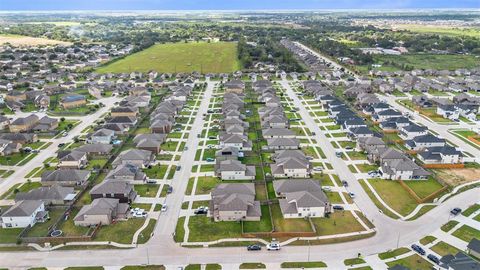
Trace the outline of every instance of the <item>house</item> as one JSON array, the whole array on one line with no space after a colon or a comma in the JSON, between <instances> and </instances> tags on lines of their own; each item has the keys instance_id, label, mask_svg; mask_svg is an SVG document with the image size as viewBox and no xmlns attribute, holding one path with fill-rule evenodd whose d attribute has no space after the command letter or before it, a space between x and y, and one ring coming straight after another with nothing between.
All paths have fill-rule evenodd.
<instances>
[{"instance_id":1,"label":"house","mask_svg":"<svg viewBox=\"0 0 480 270\"><path fill-rule=\"evenodd\" d=\"M137 195L133 187L129 182L120 180L108 180L101 183L93 187L89 193L92 199L92 200L100 198L109 198L118 199L120 203L129 203L133 202Z\"/></svg>"},{"instance_id":2,"label":"house","mask_svg":"<svg viewBox=\"0 0 480 270\"><path fill-rule=\"evenodd\" d=\"M439 104L437 107L436 113L439 115L440 115L445 118L453 120L457 120L459 117L460 112L459 111L454 104Z\"/></svg>"},{"instance_id":3,"label":"house","mask_svg":"<svg viewBox=\"0 0 480 270\"><path fill-rule=\"evenodd\" d=\"M158 154L160 151L160 147L165 141L167 137L167 134L154 133L152 134L137 134L133 140L134 143L136 143L136 148L153 152L154 154Z\"/></svg>"},{"instance_id":4,"label":"house","mask_svg":"<svg viewBox=\"0 0 480 270\"><path fill-rule=\"evenodd\" d=\"M372 119L377 122L382 122L394 117L401 117L402 115L402 113L392 109L388 109L379 112L372 115Z\"/></svg>"},{"instance_id":5,"label":"house","mask_svg":"<svg viewBox=\"0 0 480 270\"><path fill-rule=\"evenodd\" d=\"M15 153L19 153L22 146L20 143L18 143L8 140L0 139L0 156L7 156Z\"/></svg>"},{"instance_id":6,"label":"house","mask_svg":"<svg viewBox=\"0 0 480 270\"><path fill-rule=\"evenodd\" d=\"M292 130L285 128L269 128L265 129L262 129L262 134L263 138L267 139L276 138L295 138L296 136L295 132L292 131Z\"/></svg>"},{"instance_id":7,"label":"house","mask_svg":"<svg viewBox=\"0 0 480 270\"><path fill-rule=\"evenodd\" d=\"M109 144L113 141L115 137L115 133L114 131L109 129L102 128L92 133L87 141L87 142L93 144Z\"/></svg>"},{"instance_id":8,"label":"house","mask_svg":"<svg viewBox=\"0 0 480 270\"><path fill-rule=\"evenodd\" d=\"M446 142L445 139L442 139L435 136L431 134L429 134L425 135L417 136L410 140L405 141L405 145L408 149L416 151L431 147L440 147L445 146Z\"/></svg>"},{"instance_id":9,"label":"house","mask_svg":"<svg viewBox=\"0 0 480 270\"><path fill-rule=\"evenodd\" d=\"M347 134L351 139L365 138L371 137L375 134L367 127L356 127L358 128L349 129L348 133Z\"/></svg>"},{"instance_id":10,"label":"house","mask_svg":"<svg viewBox=\"0 0 480 270\"><path fill-rule=\"evenodd\" d=\"M72 95L68 95L61 97L59 105L64 109L70 109L80 107L86 105L87 101L84 95L70 94Z\"/></svg>"},{"instance_id":11,"label":"house","mask_svg":"<svg viewBox=\"0 0 480 270\"><path fill-rule=\"evenodd\" d=\"M266 149L271 150L292 150L299 149L300 143L298 139L294 138L270 138L272 139L267 139L267 144Z\"/></svg>"},{"instance_id":12,"label":"house","mask_svg":"<svg viewBox=\"0 0 480 270\"><path fill-rule=\"evenodd\" d=\"M115 180L136 181L145 181L147 178L146 174L138 167L134 165L130 164L123 164L125 165L120 165L116 167L110 171L109 172L106 177L107 180Z\"/></svg>"},{"instance_id":13,"label":"house","mask_svg":"<svg viewBox=\"0 0 480 270\"><path fill-rule=\"evenodd\" d=\"M72 202L77 195L73 187L65 187L58 185L54 185L46 187L41 187L31 190L27 192L20 192L15 195L15 202L22 201L29 201L33 200L35 201L40 200L46 205L61 205Z\"/></svg>"},{"instance_id":14,"label":"house","mask_svg":"<svg viewBox=\"0 0 480 270\"><path fill-rule=\"evenodd\" d=\"M110 112L111 117L118 117L122 116L133 117L137 117L139 112L138 108L134 107L123 106L119 106L111 109L111 114Z\"/></svg>"},{"instance_id":15,"label":"house","mask_svg":"<svg viewBox=\"0 0 480 270\"><path fill-rule=\"evenodd\" d=\"M383 161L380 170L382 173L382 179L401 180L412 180L427 179L431 173L428 172L419 166L413 161L405 157L405 158L399 160Z\"/></svg>"},{"instance_id":16,"label":"house","mask_svg":"<svg viewBox=\"0 0 480 270\"><path fill-rule=\"evenodd\" d=\"M103 198L99 198L92 201L91 205L86 205L82 207L78 213L74 218L74 224L77 226L92 226L100 224L103 225L110 225L114 220L126 218L129 207L128 203L120 203L118 199Z\"/></svg>"},{"instance_id":17,"label":"house","mask_svg":"<svg viewBox=\"0 0 480 270\"><path fill-rule=\"evenodd\" d=\"M442 269L453 270L480 270L480 263L474 259L462 252L459 252L455 255L450 254L443 256L440 260L440 265Z\"/></svg>"},{"instance_id":18,"label":"house","mask_svg":"<svg viewBox=\"0 0 480 270\"><path fill-rule=\"evenodd\" d=\"M1 115L0 116L0 130L4 130L5 129L9 126L10 122L9 118L5 116Z\"/></svg>"},{"instance_id":19,"label":"house","mask_svg":"<svg viewBox=\"0 0 480 270\"><path fill-rule=\"evenodd\" d=\"M77 151L73 150L75 151L60 151L57 156L59 160L57 167L63 169L65 168L70 169L79 169L84 168L87 164L88 160L87 159L87 154L84 152Z\"/></svg>"},{"instance_id":20,"label":"house","mask_svg":"<svg viewBox=\"0 0 480 270\"><path fill-rule=\"evenodd\" d=\"M456 150L454 147L446 145L443 146L431 147L425 149L425 151L418 153L417 158L426 164L454 164L463 163L462 155L461 151Z\"/></svg>"},{"instance_id":21,"label":"house","mask_svg":"<svg viewBox=\"0 0 480 270\"><path fill-rule=\"evenodd\" d=\"M284 218L294 218L317 217L324 217L326 213L330 213L330 204L327 197L323 191L319 182L311 179L306 179L304 180L277 180L273 181L273 186L279 202L281 211Z\"/></svg>"},{"instance_id":22,"label":"house","mask_svg":"<svg viewBox=\"0 0 480 270\"><path fill-rule=\"evenodd\" d=\"M279 151L276 151L272 157L276 163L270 164L272 176L276 178L307 178L310 174L310 163L305 156L302 151L298 150L283 150Z\"/></svg>"},{"instance_id":23,"label":"house","mask_svg":"<svg viewBox=\"0 0 480 270\"><path fill-rule=\"evenodd\" d=\"M150 125L150 129L152 133L154 133L167 134L171 132L173 126L173 122L168 120L159 119L155 119Z\"/></svg>"},{"instance_id":24,"label":"house","mask_svg":"<svg viewBox=\"0 0 480 270\"><path fill-rule=\"evenodd\" d=\"M151 151L145 150L135 149L132 149L121 152L118 156L111 164L115 167L119 165L131 164L141 168L148 167L154 160L154 156L153 156Z\"/></svg>"},{"instance_id":25,"label":"house","mask_svg":"<svg viewBox=\"0 0 480 270\"><path fill-rule=\"evenodd\" d=\"M39 118L36 114L32 114L26 117L22 117L18 118L12 122L9 126L9 128L10 132L15 133L28 131L32 129L38 122Z\"/></svg>"},{"instance_id":26,"label":"house","mask_svg":"<svg viewBox=\"0 0 480 270\"><path fill-rule=\"evenodd\" d=\"M114 117L108 120L108 123L113 124L123 124L131 127L137 124L137 119L136 117L126 116L117 116L119 117Z\"/></svg>"},{"instance_id":27,"label":"house","mask_svg":"<svg viewBox=\"0 0 480 270\"><path fill-rule=\"evenodd\" d=\"M9 208L0 216L2 228L23 228L30 227L34 226L37 222L45 222L48 218L48 211L46 211L44 203L40 200L26 200L24 201L19 201Z\"/></svg>"},{"instance_id":28,"label":"house","mask_svg":"<svg viewBox=\"0 0 480 270\"><path fill-rule=\"evenodd\" d=\"M467 248L467 250L470 255L476 257L476 258L480 258L480 240L476 238L474 238L468 243Z\"/></svg>"},{"instance_id":29,"label":"house","mask_svg":"<svg viewBox=\"0 0 480 270\"><path fill-rule=\"evenodd\" d=\"M59 120L55 118L51 118L47 116L45 116L40 119L39 120L35 126L30 130L35 131L43 132L56 130L55 129L58 127Z\"/></svg>"},{"instance_id":30,"label":"house","mask_svg":"<svg viewBox=\"0 0 480 270\"><path fill-rule=\"evenodd\" d=\"M251 180L255 179L255 166L247 166L243 164L237 160L224 160L219 162L216 169L216 173L217 177L219 177L223 180Z\"/></svg>"},{"instance_id":31,"label":"house","mask_svg":"<svg viewBox=\"0 0 480 270\"><path fill-rule=\"evenodd\" d=\"M49 170L42 173L41 178L41 182L43 186L49 186L57 184L63 186L75 186L82 185L86 184L88 179L90 176L91 172L84 170L68 169L59 170L51 171Z\"/></svg>"},{"instance_id":32,"label":"house","mask_svg":"<svg viewBox=\"0 0 480 270\"><path fill-rule=\"evenodd\" d=\"M416 137L421 136L427 135L428 133L428 128L424 127L425 126L420 126L416 124L409 124L411 125L404 126L399 129L399 131L398 135L404 140L411 140Z\"/></svg>"},{"instance_id":33,"label":"house","mask_svg":"<svg viewBox=\"0 0 480 270\"><path fill-rule=\"evenodd\" d=\"M235 134L229 134L225 133L220 135L220 147L234 147L240 150L247 151L251 151L252 149L252 145L251 141L249 141L247 136L242 134L243 135Z\"/></svg>"},{"instance_id":34,"label":"house","mask_svg":"<svg viewBox=\"0 0 480 270\"><path fill-rule=\"evenodd\" d=\"M259 221L261 217L261 211L260 202L255 200L255 187L253 183L230 183L228 184L219 184L211 193L211 198L209 210L209 214L213 217L214 221Z\"/></svg>"},{"instance_id":35,"label":"house","mask_svg":"<svg viewBox=\"0 0 480 270\"><path fill-rule=\"evenodd\" d=\"M87 156L105 156L110 154L114 147L110 144L96 143L94 144L86 144L78 147L74 149L74 151L81 152L83 152L87 154Z\"/></svg>"},{"instance_id":36,"label":"house","mask_svg":"<svg viewBox=\"0 0 480 270\"><path fill-rule=\"evenodd\" d=\"M238 150L238 148L234 147L225 147L220 150L216 151L215 155L215 159L217 163L226 160L237 160L239 156L240 157L243 157L243 153Z\"/></svg>"},{"instance_id":37,"label":"house","mask_svg":"<svg viewBox=\"0 0 480 270\"><path fill-rule=\"evenodd\" d=\"M243 81L239 80L233 80L224 83L225 91L227 93L241 93L243 92L245 88L245 84Z\"/></svg>"}]
</instances>

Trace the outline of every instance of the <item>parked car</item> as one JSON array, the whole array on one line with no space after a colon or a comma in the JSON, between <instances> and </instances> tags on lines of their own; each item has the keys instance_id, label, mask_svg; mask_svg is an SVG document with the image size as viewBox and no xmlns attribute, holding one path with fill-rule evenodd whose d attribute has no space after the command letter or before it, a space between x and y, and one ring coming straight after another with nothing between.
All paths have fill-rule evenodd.
<instances>
[{"instance_id":1,"label":"parked car","mask_svg":"<svg viewBox=\"0 0 480 270\"><path fill-rule=\"evenodd\" d=\"M348 187L349 186L348 182L344 180L343 182L342 180L342 184L344 187Z\"/></svg>"},{"instance_id":2,"label":"parked car","mask_svg":"<svg viewBox=\"0 0 480 270\"><path fill-rule=\"evenodd\" d=\"M161 211L162 212L166 212L168 208L166 204L164 204L163 206L162 204Z\"/></svg>"},{"instance_id":3,"label":"parked car","mask_svg":"<svg viewBox=\"0 0 480 270\"><path fill-rule=\"evenodd\" d=\"M352 199L355 198L355 194L353 192L349 192L348 194Z\"/></svg>"},{"instance_id":4,"label":"parked car","mask_svg":"<svg viewBox=\"0 0 480 270\"><path fill-rule=\"evenodd\" d=\"M462 209L461 209L457 207L455 208L454 208L449 212L452 214L456 216L457 215L462 212Z\"/></svg>"},{"instance_id":5,"label":"parked car","mask_svg":"<svg viewBox=\"0 0 480 270\"><path fill-rule=\"evenodd\" d=\"M422 255L425 255L426 253L424 249L418 245L414 244L411 245L412 250L413 250Z\"/></svg>"},{"instance_id":6,"label":"parked car","mask_svg":"<svg viewBox=\"0 0 480 270\"><path fill-rule=\"evenodd\" d=\"M180 171L181 170L181 166L180 165L176 167L176 171Z\"/></svg>"},{"instance_id":7,"label":"parked car","mask_svg":"<svg viewBox=\"0 0 480 270\"><path fill-rule=\"evenodd\" d=\"M319 166L317 166L312 169L315 171L323 171L323 167Z\"/></svg>"},{"instance_id":8,"label":"parked car","mask_svg":"<svg viewBox=\"0 0 480 270\"><path fill-rule=\"evenodd\" d=\"M274 243L269 243L267 246L267 250L269 251L273 251L280 250L280 245L278 243L272 242Z\"/></svg>"},{"instance_id":9,"label":"parked car","mask_svg":"<svg viewBox=\"0 0 480 270\"><path fill-rule=\"evenodd\" d=\"M259 251L261 250L261 246L259 245L253 244L255 245L251 245L247 246L247 250L250 251Z\"/></svg>"},{"instance_id":10,"label":"parked car","mask_svg":"<svg viewBox=\"0 0 480 270\"><path fill-rule=\"evenodd\" d=\"M146 218L148 214L146 213L148 212L136 212L138 213L134 213L132 216L136 218Z\"/></svg>"},{"instance_id":11,"label":"parked car","mask_svg":"<svg viewBox=\"0 0 480 270\"><path fill-rule=\"evenodd\" d=\"M207 158L206 161L209 162L213 162L216 160L213 158Z\"/></svg>"},{"instance_id":12,"label":"parked car","mask_svg":"<svg viewBox=\"0 0 480 270\"><path fill-rule=\"evenodd\" d=\"M428 259L438 265L440 262L439 258L436 256L432 254L429 254L427 257Z\"/></svg>"},{"instance_id":13,"label":"parked car","mask_svg":"<svg viewBox=\"0 0 480 270\"><path fill-rule=\"evenodd\" d=\"M168 186L167 190L167 194L171 194L173 191L173 187L172 186Z\"/></svg>"},{"instance_id":14,"label":"parked car","mask_svg":"<svg viewBox=\"0 0 480 270\"><path fill-rule=\"evenodd\" d=\"M58 147L62 147L66 144L64 143L60 143L59 142Z\"/></svg>"},{"instance_id":15,"label":"parked car","mask_svg":"<svg viewBox=\"0 0 480 270\"><path fill-rule=\"evenodd\" d=\"M340 205L334 205L331 207L335 210L344 210L344 207Z\"/></svg>"},{"instance_id":16,"label":"parked car","mask_svg":"<svg viewBox=\"0 0 480 270\"><path fill-rule=\"evenodd\" d=\"M154 179L147 179L146 182L148 184L155 184L158 182Z\"/></svg>"}]
</instances>

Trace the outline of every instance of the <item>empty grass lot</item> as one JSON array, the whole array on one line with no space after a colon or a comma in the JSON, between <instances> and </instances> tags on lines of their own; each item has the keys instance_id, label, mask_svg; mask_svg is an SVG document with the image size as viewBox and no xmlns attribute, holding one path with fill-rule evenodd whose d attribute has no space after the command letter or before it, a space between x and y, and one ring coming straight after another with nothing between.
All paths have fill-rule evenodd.
<instances>
[{"instance_id":1,"label":"empty grass lot","mask_svg":"<svg viewBox=\"0 0 480 270\"><path fill-rule=\"evenodd\" d=\"M271 206L272 218L275 225L276 231L287 232L311 232L312 230L310 224L307 220L301 219L284 219L281 212L280 207L278 204L272 204Z\"/></svg>"},{"instance_id":2,"label":"empty grass lot","mask_svg":"<svg viewBox=\"0 0 480 270\"><path fill-rule=\"evenodd\" d=\"M428 270L432 269L432 264L431 264L420 256L416 254L415 253L414 255L401 259L385 263L390 267L392 267L398 264L407 267L408 269L423 270Z\"/></svg>"},{"instance_id":3,"label":"empty grass lot","mask_svg":"<svg viewBox=\"0 0 480 270\"><path fill-rule=\"evenodd\" d=\"M441 256L444 256L448 254L457 254L460 250L453 246L452 246L449 244L442 241L440 241L432 247L431 248L432 250Z\"/></svg>"},{"instance_id":4,"label":"empty grass lot","mask_svg":"<svg viewBox=\"0 0 480 270\"><path fill-rule=\"evenodd\" d=\"M387 204L401 215L406 216L416 208L417 203L413 197L401 186L399 182L395 181L386 180L380 179L370 179L369 182L374 188L379 195Z\"/></svg>"},{"instance_id":5,"label":"empty grass lot","mask_svg":"<svg viewBox=\"0 0 480 270\"><path fill-rule=\"evenodd\" d=\"M444 187L439 183L439 182L432 178L427 180L413 181L404 181L405 184L416 193L417 196L423 199Z\"/></svg>"},{"instance_id":6,"label":"empty grass lot","mask_svg":"<svg viewBox=\"0 0 480 270\"><path fill-rule=\"evenodd\" d=\"M100 73L127 73L135 71L146 72L153 70L160 72L170 72L174 73L181 72L189 72L198 71L204 73L230 73L240 69L241 65L237 58L237 44L233 42L228 42L206 43L201 42L199 43L179 43L157 44L137 53L128 56L123 59L113 62L96 70Z\"/></svg>"},{"instance_id":7,"label":"empty grass lot","mask_svg":"<svg viewBox=\"0 0 480 270\"><path fill-rule=\"evenodd\" d=\"M469 242L474 238L480 239L480 230L473 228L467 225L464 225L452 233L452 235L466 242Z\"/></svg>"},{"instance_id":8,"label":"empty grass lot","mask_svg":"<svg viewBox=\"0 0 480 270\"><path fill-rule=\"evenodd\" d=\"M331 214L329 218L311 218L312 222L316 228L317 232L317 235L324 235L339 234L353 232L361 231L365 230L361 225L355 218L350 211L342 211Z\"/></svg>"},{"instance_id":9,"label":"empty grass lot","mask_svg":"<svg viewBox=\"0 0 480 270\"><path fill-rule=\"evenodd\" d=\"M190 232L188 242L203 242L212 241L224 238L237 238L241 236L241 223L239 222L226 221L220 222L214 222L211 218L204 216L190 216L188 227L189 225Z\"/></svg>"},{"instance_id":10,"label":"empty grass lot","mask_svg":"<svg viewBox=\"0 0 480 270\"><path fill-rule=\"evenodd\" d=\"M128 244L132 242L134 233L144 224L145 220L140 218L136 219L133 218L126 221L120 221L113 224L106 226L102 226L98 231L95 237L94 241L110 241L119 243Z\"/></svg>"}]
</instances>

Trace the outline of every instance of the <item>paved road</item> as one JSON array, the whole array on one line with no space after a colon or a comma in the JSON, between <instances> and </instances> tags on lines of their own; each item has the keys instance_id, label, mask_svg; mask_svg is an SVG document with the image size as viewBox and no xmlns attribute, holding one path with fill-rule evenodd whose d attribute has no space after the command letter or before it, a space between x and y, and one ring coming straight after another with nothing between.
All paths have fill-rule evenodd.
<instances>
[{"instance_id":1,"label":"paved road","mask_svg":"<svg viewBox=\"0 0 480 270\"><path fill-rule=\"evenodd\" d=\"M195 149L199 142L196 136L203 127L202 115L206 110L213 85L209 83L203 100L201 104L190 136L187 142L189 149L181 158L182 170L176 174L172 182L175 192L167 199L170 209L159 217L154 237L146 244L134 249L122 250L84 250L40 252L30 251L15 253L6 252L0 253L0 266L26 268L33 266L41 266L54 267L98 265L109 266L116 266L146 264L156 264L183 265L191 263L220 263L231 264L247 262L280 263L286 261L294 261L321 260L336 266L345 259L355 257L359 251L364 255L373 254L401 246L407 245L436 230L449 219L449 210L453 207L458 206L463 208L479 200L478 196L479 188L470 190L454 197L430 211L416 221L408 222L390 219L379 212L353 177L342 160L335 157L334 150L323 133L314 122L286 81L281 81L282 85L287 88L287 94L293 99L308 127L317 134L315 137L323 149L329 161L341 177L350 181L351 190L357 194L356 202L359 208L364 211L369 219L373 219L378 231L373 237L353 242L318 246L288 246L277 252L247 252L243 247L227 248L183 248L173 242L172 234L174 230L182 199L194 157Z\"/></svg>"},{"instance_id":2,"label":"paved road","mask_svg":"<svg viewBox=\"0 0 480 270\"><path fill-rule=\"evenodd\" d=\"M49 140L53 143L43 150L25 165L17 167L16 171L10 176L0 183L0 194L4 193L15 184L20 183L25 181L25 177L32 169L43 166L43 161L50 157L56 156L56 152L60 143L67 143L72 142L74 137L79 135L86 128L100 118L104 113L109 112L114 105L114 103L120 101L120 98L116 97L111 97L100 100L106 106L99 109L99 110L92 114L85 116L68 119L77 119L81 122L71 130L68 135L54 140ZM30 115L30 113L22 115Z\"/></svg>"}]
</instances>

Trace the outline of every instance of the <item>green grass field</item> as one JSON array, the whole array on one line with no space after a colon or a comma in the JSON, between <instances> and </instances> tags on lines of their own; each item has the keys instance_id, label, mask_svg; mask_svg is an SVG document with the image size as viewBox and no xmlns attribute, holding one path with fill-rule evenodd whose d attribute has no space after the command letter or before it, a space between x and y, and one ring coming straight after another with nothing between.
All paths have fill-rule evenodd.
<instances>
[{"instance_id":1,"label":"green grass field","mask_svg":"<svg viewBox=\"0 0 480 270\"><path fill-rule=\"evenodd\" d=\"M203 42L199 43L178 43L158 44L137 53L128 56L124 58L101 67L96 70L100 73L120 73L137 71L142 72L147 72L154 69L158 72L168 72L173 73L198 71L204 73L229 73L241 69L241 65L237 57L237 44L233 42L228 42L206 43Z\"/></svg>"},{"instance_id":2,"label":"green grass field","mask_svg":"<svg viewBox=\"0 0 480 270\"><path fill-rule=\"evenodd\" d=\"M480 30L473 28L464 28L444 27L440 27L436 25L429 25L409 24L399 25L395 27L402 29L408 30L412 32L433 34L453 36L469 36L479 38L480 36Z\"/></svg>"}]
</instances>

